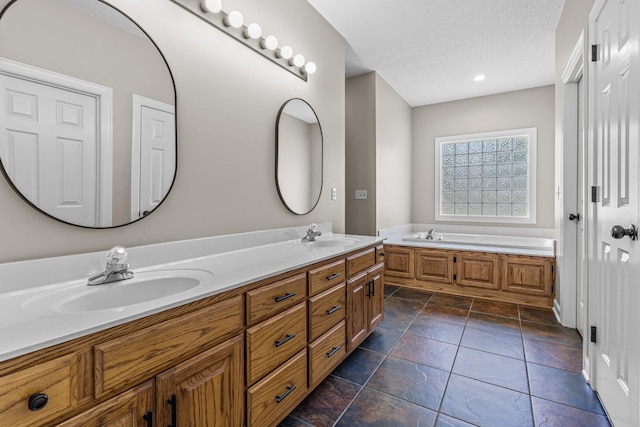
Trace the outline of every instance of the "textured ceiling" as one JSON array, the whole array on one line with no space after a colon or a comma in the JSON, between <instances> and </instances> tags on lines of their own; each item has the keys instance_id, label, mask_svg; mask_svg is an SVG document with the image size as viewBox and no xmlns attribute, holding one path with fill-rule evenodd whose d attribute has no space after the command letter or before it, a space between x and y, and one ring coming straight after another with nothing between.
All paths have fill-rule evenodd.
<instances>
[{"instance_id":1,"label":"textured ceiling","mask_svg":"<svg viewBox=\"0 0 640 427\"><path fill-rule=\"evenodd\" d=\"M346 76L351 77L374 70L412 106L418 106L554 84L554 34L565 0L308 0L347 41ZM479 73L487 76L481 83L472 80Z\"/></svg>"}]
</instances>

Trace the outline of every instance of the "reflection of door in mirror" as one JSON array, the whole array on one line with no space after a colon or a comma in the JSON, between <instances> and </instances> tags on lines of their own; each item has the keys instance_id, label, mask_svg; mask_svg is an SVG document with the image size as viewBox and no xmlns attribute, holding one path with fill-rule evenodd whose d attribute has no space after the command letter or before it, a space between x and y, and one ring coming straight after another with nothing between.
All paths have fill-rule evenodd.
<instances>
[{"instance_id":1,"label":"reflection of door in mirror","mask_svg":"<svg viewBox=\"0 0 640 427\"><path fill-rule=\"evenodd\" d=\"M175 111L174 106L134 94L133 99L133 126L131 188L132 199L131 204L131 221L146 215L158 206L169 190L173 181L174 173L173 168L176 162L175 153Z\"/></svg>"},{"instance_id":2,"label":"reflection of door in mirror","mask_svg":"<svg viewBox=\"0 0 640 427\"><path fill-rule=\"evenodd\" d=\"M0 115L3 119L0 123L0 155L5 172L16 188L27 200L48 214L68 222L90 227L107 226L111 224L111 166L108 161L111 151L111 140L109 136L99 134L105 123L111 123L111 90L85 81L0 58Z\"/></svg>"},{"instance_id":3,"label":"reflection of door in mirror","mask_svg":"<svg viewBox=\"0 0 640 427\"><path fill-rule=\"evenodd\" d=\"M97 132L97 163L87 164L81 161L83 174L89 173L92 167L96 169L95 194L83 194L83 204L88 205L93 197L96 213L93 222L62 214L60 209L53 212L38 203L44 197L53 197L43 188L39 189L38 200L26 194L8 177L15 189L36 208L58 219L72 224L91 227L107 227L123 225L138 219L140 215L132 216L132 136L133 94L159 101L175 109L175 90L171 74L166 62L154 43L134 22L107 3L97 0L15 0L3 9L0 16L0 59L27 65L71 80L75 79L86 83L90 82L111 92L112 100L109 105L100 105L100 96L84 91L98 99L96 128ZM150 211L158 205L171 187L176 167L175 112L172 124L165 123L165 132L172 132L172 154L163 156L174 161L162 163L164 173L161 186L155 184L148 198L154 203L143 209ZM57 152L43 159L47 163L64 156ZM113 114L106 120L100 116L106 109ZM0 115L0 129L5 128L4 117ZM0 153L3 166L7 163L4 153ZM57 168L55 164L42 164L43 167ZM65 166L63 174L71 175ZM14 77L20 78L20 74L10 73ZM83 154L89 148L82 145ZM57 86L67 88L66 82ZM83 121L88 113L84 110ZM82 179L88 183L87 176Z\"/></svg>"}]
</instances>

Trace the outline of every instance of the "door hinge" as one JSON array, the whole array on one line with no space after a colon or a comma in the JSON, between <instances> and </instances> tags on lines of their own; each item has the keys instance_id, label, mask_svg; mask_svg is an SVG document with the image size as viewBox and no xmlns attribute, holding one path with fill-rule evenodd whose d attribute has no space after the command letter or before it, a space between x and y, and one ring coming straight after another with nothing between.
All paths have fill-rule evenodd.
<instances>
[{"instance_id":1,"label":"door hinge","mask_svg":"<svg viewBox=\"0 0 640 427\"><path fill-rule=\"evenodd\" d=\"M598 195L597 186L591 186L591 202L593 203L597 203L597 197Z\"/></svg>"},{"instance_id":2,"label":"door hinge","mask_svg":"<svg viewBox=\"0 0 640 427\"><path fill-rule=\"evenodd\" d=\"M453 262L456 263L457 261L456 262L457 258L457 257L454 256L453 258Z\"/></svg>"},{"instance_id":3,"label":"door hinge","mask_svg":"<svg viewBox=\"0 0 640 427\"><path fill-rule=\"evenodd\" d=\"M596 326L591 326L590 331L590 342L595 343L596 343L597 335L597 330Z\"/></svg>"},{"instance_id":4,"label":"door hinge","mask_svg":"<svg viewBox=\"0 0 640 427\"><path fill-rule=\"evenodd\" d=\"M457 276L455 273L453 276L453 280L455 283Z\"/></svg>"},{"instance_id":5,"label":"door hinge","mask_svg":"<svg viewBox=\"0 0 640 427\"><path fill-rule=\"evenodd\" d=\"M597 62L598 60L598 45L596 44L592 45L591 46L591 61L593 62Z\"/></svg>"}]
</instances>

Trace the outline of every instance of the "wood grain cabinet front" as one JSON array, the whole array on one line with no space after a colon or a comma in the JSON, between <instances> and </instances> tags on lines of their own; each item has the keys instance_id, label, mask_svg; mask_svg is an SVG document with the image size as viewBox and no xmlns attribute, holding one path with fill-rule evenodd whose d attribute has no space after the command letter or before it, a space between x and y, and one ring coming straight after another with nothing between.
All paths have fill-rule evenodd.
<instances>
[{"instance_id":1,"label":"wood grain cabinet front","mask_svg":"<svg viewBox=\"0 0 640 427\"><path fill-rule=\"evenodd\" d=\"M340 260L321 266L309 271L309 295L312 296L345 281L345 263L344 258Z\"/></svg>"},{"instance_id":2,"label":"wood grain cabinet front","mask_svg":"<svg viewBox=\"0 0 640 427\"><path fill-rule=\"evenodd\" d=\"M443 250L418 249L416 252L416 271L415 275L416 279L448 285L453 285L454 281L454 268L453 259L455 254L453 251Z\"/></svg>"},{"instance_id":3,"label":"wood grain cabinet front","mask_svg":"<svg viewBox=\"0 0 640 427\"><path fill-rule=\"evenodd\" d=\"M241 334L180 364L156 376L158 425L163 426L196 426L219 427L238 427L242 425L244 401L243 378L244 367L243 362L243 340Z\"/></svg>"},{"instance_id":4,"label":"wood grain cabinet front","mask_svg":"<svg viewBox=\"0 0 640 427\"><path fill-rule=\"evenodd\" d=\"M500 288L499 275L499 258L498 254L474 252L457 252L454 257L456 268L456 285L462 286L497 290Z\"/></svg>"},{"instance_id":5,"label":"wood grain cabinet front","mask_svg":"<svg viewBox=\"0 0 640 427\"><path fill-rule=\"evenodd\" d=\"M240 332L242 325L242 297L238 296L221 302L115 339L94 346L95 372L95 396L99 397L112 392L126 389L151 377L163 369L167 369L190 355L194 355L215 343Z\"/></svg>"},{"instance_id":6,"label":"wood grain cabinet front","mask_svg":"<svg viewBox=\"0 0 640 427\"><path fill-rule=\"evenodd\" d=\"M341 320L345 318L346 308L346 287L344 282L314 297L309 299L309 321L310 341L314 340L324 333Z\"/></svg>"},{"instance_id":7,"label":"wood grain cabinet front","mask_svg":"<svg viewBox=\"0 0 640 427\"><path fill-rule=\"evenodd\" d=\"M272 371L307 345L307 316L306 301L294 307L259 324L247 330L246 334L247 374L247 381L250 386Z\"/></svg>"},{"instance_id":8,"label":"wood grain cabinet front","mask_svg":"<svg viewBox=\"0 0 640 427\"><path fill-rule=\"evenodd\" d=\"M0 425L16 427L42 425L71 411L77 404L78 387L77 378L77 357L75 353L71 353L47 362L33 366L0 378Z\"/></svg>"},{"instance_id":9,"label":"wood grain cabinet front","mask_svg":"<svg viewBox=\"0 0 640 427\"><path fill-rule=\"evenodd\" d=\"M146 427L154 425L155 410L154 412L155 387L153 379L144 383L118 395L56 426L59 427Z\"/></svg>"},{"instance_id":10,"label":"wood grain cabinet front","mask_svg":"<svg viewBox=\"0 0 640 427\"><path fill-rule=\"evenodd\" d=\"M415 277L414 260L414 249L405 247L390 247L388 246L384 248L385 275L389 277L395 277L411 279Z\"/></svg>"},{"instance_id":11,"label":"wood grain cabinet front","mask_svg":"<svg viewBox=\"0 0 640 427\"><path fill-rule=\"evenodd\" d=\"M309 385L314 386L318 384L343 360L346 355L346 326L345 321L341 321L340 323L309 345Z\"/></svg>"},{"instance_id":12,"label":"wood grain cabinet front","mask_svg":"<svg viewBox=\"0 0 640 427\"><path fill-rule=\"evenodd\" d=\"M307 393L307 355L306 350L297 354L287 362L252 387L247 392L247 418L249 427L275 426L281 420L300 403Z\"/></svg>"},{"instance_id":13,"label":"wood grain cabinet front","mask_svg":"<svg viewBox=\"0 0 640 427\"><path fill-rule=\"evenodd\" d=\"M306 274L302 273L294 276L250 291L246 293L247 319L247 324L252 325L282 311L293 306L306 299L307 295L307 281Z\"/></svg>"}]
</instances>

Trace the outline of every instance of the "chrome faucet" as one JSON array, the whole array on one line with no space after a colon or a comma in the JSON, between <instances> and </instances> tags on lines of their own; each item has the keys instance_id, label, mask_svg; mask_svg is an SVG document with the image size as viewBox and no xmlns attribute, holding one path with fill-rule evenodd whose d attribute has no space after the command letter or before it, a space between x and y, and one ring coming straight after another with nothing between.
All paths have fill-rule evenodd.
<instances>
[{"instance_id":1,"label":"chrome faucet","mask_svg":"<svg viewBox=\"0 0 640 427\"><path fill-rule=\"evenodd\" d=\"M118 246L114 246L107 254L107 260L106 267L104 271L93 276L89 277L87 285L92 286L129 279L133 278L134 273L129 270L130 265L127 261L128 255L127 251L124 247Z\"/></svg>"},{"instance_id":2,"label":"chrome faucet","mask_svg":"<svg viewBox=\"0 0 640 427\"><path fill-rule=\"evenodd\" d=\"M431 240L435 239L434 238L434 235L437 229L433 228L429 230L428 230L427 234L425 238Z\"/></svg>"},{"instance_id":3,"label":"chrome faucet","mask_svg":"<svg viewBox=\"0 0 640 427\"><path fill-rule=\"evenodd\" d=\"M306 241L310 242L315 241L316 237L320 236L322 233L318 228L317 224L313 223L312 223L307 231L307 232L306 236L302 237L301 241Z\"/></svg>"}]
</instances>

